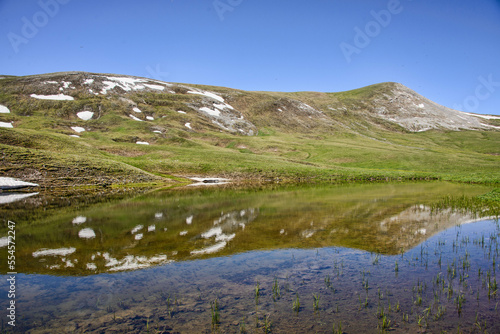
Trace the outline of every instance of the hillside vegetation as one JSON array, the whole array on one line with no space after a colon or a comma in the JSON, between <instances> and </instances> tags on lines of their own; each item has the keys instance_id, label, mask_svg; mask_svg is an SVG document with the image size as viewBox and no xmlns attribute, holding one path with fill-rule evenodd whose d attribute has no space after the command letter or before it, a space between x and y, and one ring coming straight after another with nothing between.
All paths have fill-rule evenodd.
<instances>
[{"instance_id":1,"label":"hillside vegetation","mask_svg":"<svg viewBox=\"0 0 500 334\"><path fill-rule=\"evenodd\" d=\"M185 176L199 175L222 176L249 180L322 181L406 179L422 178L482 183L498 183L500 179L500 117L486 117L464 113L440 106L397 83L383 83L341 93L296 92L292 93L268 92L251 92L219 87L167 83L145 78L77 72L16 77L1 77L0 85L0 175L17 177L46 186L91 185L162 182Z\"/></svg>"}]
</instances>

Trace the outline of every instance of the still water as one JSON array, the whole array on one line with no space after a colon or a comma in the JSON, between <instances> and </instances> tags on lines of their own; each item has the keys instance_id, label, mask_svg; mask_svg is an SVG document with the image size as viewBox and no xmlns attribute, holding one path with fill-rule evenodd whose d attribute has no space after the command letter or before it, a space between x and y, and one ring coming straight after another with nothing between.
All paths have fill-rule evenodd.
<instances>
[{"instance_id":1,"label":"still water","mask_svg":"<svg viewBox=\"0 0 500 334\"><path fill-rule=\"evenodd\" d=\"M37 195L0 206L2 219L16 222L16 328L7 325L8 318L1 312L3 330L25 333L343 333L471 332L500 332L500 316L497 297L498 238L500 231L497 220L447 208L435 209L435 204L448 194L474 196L490 191L488 187L433 182L422 183L276 187L244 189L192 189L162 190L124 199L87 204L83 200L56 206ZM0 251L3 259L7 258L6 238L8 229L5 223L0 230ZM4 311L9 303L7 283L0 286L0 305ZM1 260L0 271L3 275L9 272L6 261Z\"/></svg>"}]
</instances>

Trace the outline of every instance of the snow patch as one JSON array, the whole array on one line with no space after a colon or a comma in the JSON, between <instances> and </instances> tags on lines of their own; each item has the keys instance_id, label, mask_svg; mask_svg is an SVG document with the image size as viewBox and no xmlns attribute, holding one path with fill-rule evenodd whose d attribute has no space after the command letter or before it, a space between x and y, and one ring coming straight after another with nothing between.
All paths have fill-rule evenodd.
<instances>
[{"instance_id":1,"label":"snow patch","mask_svg":"<svg viewBox=\"0 0 500 334\"><path fill-rule=\"evenodd\" d=\"M192 129L191 124L192 123L187 122L189 123L185 123L185 127L190 128L188 129Z\"/></svg>"},{"instance_id":2,"label":"snow patch","mask_svg":"<svg viewBox=\"0 0 500 334\"><path fill-rule=\"evenodd\" d=\"M85 131L86 130L82 127L80 127L74 126L76 127L72 127L70 128L76 132L80 133Z\"/></svg>"},{"instance_id":3,"label":"snow patch","mask_svg":"<svg viewBox=\"0 0 500 334\"><path fill-rule=\"evenodd\" d=\"M220 111L216 109L214 110L211 109L206 107L203 107L199 109L199 110L204 112L212 116L216 116L219 117L220 115Z\"/></svg>"},{"instance_id":4,"label":"snow patch","mask_svg":"<svg viewBox=\"0 0 500 334\"><path fill-rule=\"evenodd\" d=\"M77 117L83 120L87 121L93 118L94 113L90 111L82 111L77 113Z\"/></svg>"},{"instance_id":5,"label":"snow patch","mask_svg":"<svg viewBox=\"0 0 500 334\"><path fill-rule=\"evenodd\" d=\"M143 145L151 145L147 142L141 141L137 141L136 144Z\"/></svg>"},{"instance_id":6,"label":"snow patch","mask_svg":"<svg viewBox=\"0 0 500 334\"><path fill-rule=\"evenodd\" d=\"M142 225L138 225L134 227L131 231L132 234L134 234L141 230L141 228L142 230L144 226Z\"/></svg>"},{"instance_id":7,"label":"snow patch","mask_svg":"<svg viewBox=\"0 0 500 334\"><path fill-rule=\"evenodd\" d=\"M133 115L130 114L129 116L134 120L137 121L141 121L142 123L142 120Z\"/></svg>"},{"instance_id":8,"label":"snow patch","mask_svg":"<svg viewBox=\"0 0 500 334\"><path fill-rule=\"evenodd\" d=\"M1 237L0 240L0 248L6 247L8 244L8 237Z\"/></svg>"},{"instance_id":9,"label":"snow patch","mask_svg":"<svg viewBox=\"0 0 500 334\"><path fill-rule=\"evenodd\" d=\"M154 121L154 117L150 116L146 116L146 119L152 121Z\"/></svg>"},{"instance_id":10,"label":"snow patch","mask_svg":"<svg viewBox=\"0 0 500 334\"><path fill-rule=\"evenodd\" d=\"M135 107L133 109L134 112L141 113L142 112L139 108Z\"/></svg>"},{"instance_id":11,"label":"snow patch","mask_svg":"<svg viewBox=\"0 0 500 334\"><path fill-rule=\"evenodd\" d=\"M181 110L178 110L177 112L182 114L186 114L187 113Z\"/></svg>"},{"instance_id":12,"label":"snow patch","mask_svg":"<svg viewBox=\"0 0 500 334\"><path fill-rule=\"evenodd\" d=\"M62 94L52 95L43 95L31 94L30 96L37 99L50 100L73 100L75 99L71 96L66 95Z\"/></svg>"},{"instance_id":13,"label":"snow patch","mask_svg":"<svg viewBox=\"0 0 500 334\"><path fill-rule=\"evenodd\" d=\"M224 103L224 99L220 96L214 93L205 91L189 91L186 93L193 94L202 95L216 100L220 102Z\"/></svg>"},{"instance_id":14,"label":"snow patch","mask_svg":"<svg viewBox=\"0 0 500 334\"><path fill-rule=\"evenodd\" d=\"M165 88L164 86L149 84L144 84L144 86L146 86L148 88L158 90L164 90Z\"/></svg>"},{"instance_id":15,"label":"snow patch","mask_svg":"<svg viewBox=\"0 0 500 334\"><path fill-rule=\"evenodd\" d=\"M0 113L10 113L10 111L6 106L2 105L0 105Z\"/></svg>"},{"instance_id":16,"label":"snow patch","mask_svg":"<svg viewBox=\"0 0 500 334\"><path fill-rule=\"evenodd\" d=\"M72 221L72 224L77 225L85 223L87 220L87 218L83 216L79 216L75 217Z\"/></svg>"},{"instance_id":17,"label":"snow patch","mask_svg":"<svg viewBox=\"0 0 500 334\"><path fill-rule=\"evenodd\" d=\"M13 128L13 124L11 123L4 122L0 122L0 127L5 128Z\"/></svg>"}]
</instances>

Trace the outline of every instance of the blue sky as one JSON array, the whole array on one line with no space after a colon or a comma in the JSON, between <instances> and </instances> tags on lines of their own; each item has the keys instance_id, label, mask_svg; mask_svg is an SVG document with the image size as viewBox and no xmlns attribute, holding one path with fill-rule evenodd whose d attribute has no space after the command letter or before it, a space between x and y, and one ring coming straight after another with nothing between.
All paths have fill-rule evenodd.
<instances>
[{"instance_id":1,"label":"blue sky","mask_svg":"<svg viewBox=\"0 0 500 334\"><path fill-rule=\"evenodd\" d=\"M236 0L108 0L102 1L86 0L0 0L0 74L23 75L74 70L154 77L165 81L214 85L249 90L274 91L343 91L385 81L399 82L440 104L465 111L500 115L500 0L471 1L467 0L317 0L310 1Z\"/></svg>"}]
</instances>

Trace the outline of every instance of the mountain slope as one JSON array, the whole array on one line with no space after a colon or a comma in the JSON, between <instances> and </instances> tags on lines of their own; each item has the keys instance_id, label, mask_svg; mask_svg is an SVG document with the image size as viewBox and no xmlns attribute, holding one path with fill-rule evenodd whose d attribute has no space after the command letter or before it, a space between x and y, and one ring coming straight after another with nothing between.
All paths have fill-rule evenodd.
<instances>
[{"instance_id":1,"label":"mountain slope","mask_svg":"<svg viewBox=\"0 0 500 334\"><path fill-rule=\"evenodd\" d=\"M220 87L171 83L130 76L76 72L67 72L20 77L3 77L0 81L0 171L2 175L19 177L39 183L65 185L74 183L95 184L107 183L152 182L167 174L212 174L266 178L286 177L295 179L314 178L328 179L400 177L434 177L459 180L498 182L500 117L468 114L440 106L397 83L384 83L339 93L298 92L294 93L250 92Z\"/></svg>"}]
</instances>

